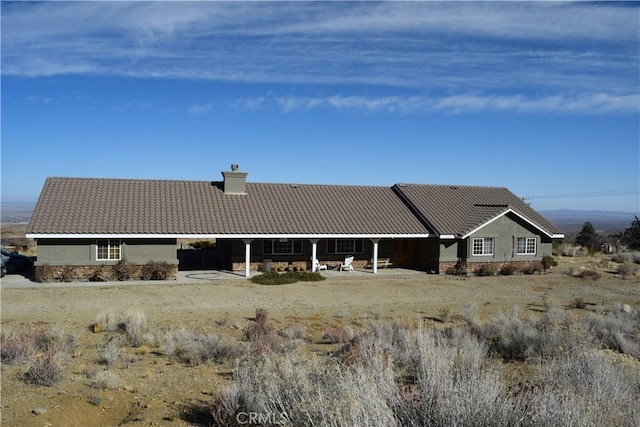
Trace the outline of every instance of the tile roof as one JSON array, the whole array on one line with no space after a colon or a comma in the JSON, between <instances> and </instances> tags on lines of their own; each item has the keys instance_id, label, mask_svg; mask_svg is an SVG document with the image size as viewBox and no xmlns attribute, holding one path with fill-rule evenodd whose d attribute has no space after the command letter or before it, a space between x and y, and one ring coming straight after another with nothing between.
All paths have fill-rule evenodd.
<instances>
[{"instance_id":1,"label":"tile roof","mask_svg":"<svg viewBox=\"0 0 640 427\"><path fill-rule=\"evenodd\" d=\"M247 195L223 194L223 182L116 179L84 178L55 178L47 178L26 233L36 235L95 235L99 234L138 235L225 235L242 236L271 234L286 235L425 235L427 230L390 187L247 183Z\"/></svg>"},{"instance_id":2,"label":"tile roof","mask_svg":"<svg viewBox=\"0 0 640 427\"><path fill-rule=\"evenodd\" d=\"M511 210L525 219L550 236L562 234L559 229L505 187L462 186L409 184L396 184L393 188L401 198L407 202L429 226L432 231L439 235L452 235L458 237L464 236L491 220Z\"/></svg>"}]
</instances>

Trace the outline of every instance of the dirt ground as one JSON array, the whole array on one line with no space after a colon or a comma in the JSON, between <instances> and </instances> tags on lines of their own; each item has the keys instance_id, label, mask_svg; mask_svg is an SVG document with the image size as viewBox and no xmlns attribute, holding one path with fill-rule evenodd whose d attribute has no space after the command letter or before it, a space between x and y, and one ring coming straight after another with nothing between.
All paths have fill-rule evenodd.
<instances>
[{"instance_id":1,"label":"dirt ground","mask_svg":"<svg viewBox=\"0 0 640 427\"><path fill-rule=\"evenodd\" d=\"M274 286L255 285L243 279L193 284L166 283L147 286L63 287L16 289L1 289L1 323L3 332L23 326L57 327L78 337L79 347L66 369L64 379L53 387L30 385L19 379L24 366L2 365L2 387L1 420L3 426L113 426L126 424L155 426L174 425L209 425L213 421L205 409L214 394L226 385L234 368L232 363L219 365L212 363L191 367L156 352L127 347L123 359L128 361L110 368L121 380L121 385L114 389L102 390L91 388L87 373L91 369L107 369L99 363L98 345L105 342L105 334L94 333L90 328L99 313L106 311L123 312L131 308L146 313L148 330L185 326L195 331L230 335L241 338L243 330L255 315L256 308L265 308L275 328L282 331L293 325L304 326L311 351L322 352L332 348L322 340L322 331L331 326L347 325L356 329L369 319L384 320L402 319L427 325L437 325L445 306L454 316L472 305L481 319L518 308L522 316L537 315L550 304L566 308L578 298L582 298L590 311L599 305L607 309L619 303L640 307L640 276L621 278L613 272L615 266L605 260L564 258L550 273L542 275L522 275L495 277L462 277L420 274L416 275L329 279L321 282ZM568 274L569 268L589 265L600 270L604 277L596 281L575 278Z\"/></svg>"}]
</instances>

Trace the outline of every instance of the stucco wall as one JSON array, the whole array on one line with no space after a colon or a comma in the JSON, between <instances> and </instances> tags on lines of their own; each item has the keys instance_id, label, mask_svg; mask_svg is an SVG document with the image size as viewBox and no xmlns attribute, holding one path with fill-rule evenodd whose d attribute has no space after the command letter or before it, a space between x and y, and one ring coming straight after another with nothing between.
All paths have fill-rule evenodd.
<instances>
[{"instance_id":1,"label":"stucco wall","mask_svg":"<svg viewBox=\"0 0 640 427\"><path fill-rule=\"evenodd\" d=\"M472 263L479 262L508 261L536 261L541 260L544 255L551 255L552 244L552 240L546 236L542 235L539 230L514 215L509 214L501 217L483 227L472 234L461 244L466 246L468 255L467 260ZM474 256L472 248L474 238L494 238L494 251L493 255L485 256ZM517 238L536 238L536 255L520 255L516 254L516 246Z\"/></svg>"},{"instance_id":2,"label":"stucco wall","mask_svg":"<svg viewBox=\"0 0 640 427\"><path fill-rule=\"evenodd\" d=\"M75 265L88 266L106 264L114 264L118 261L96 260L96 239L37 239L37 260L36 265ZM122 247L121 258L132 264L145 264L150 261L162 261L172 264L177 264L177 244L176 239L127 239L122 241Z\"/></svg>"}]
</instances>

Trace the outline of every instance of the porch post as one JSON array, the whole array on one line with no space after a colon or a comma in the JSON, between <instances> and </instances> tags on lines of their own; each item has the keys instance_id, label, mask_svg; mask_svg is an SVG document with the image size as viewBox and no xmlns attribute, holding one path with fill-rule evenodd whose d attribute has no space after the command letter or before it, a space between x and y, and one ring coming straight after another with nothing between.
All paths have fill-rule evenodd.
<instances>
[{"instance_id":1,"label":"porch post","mask_svg":"<svg viewBox=\"0 0 640 427\"><path fill-rule=\"evenodd\" d=\"M317 268L316 260L317 256L317 245L318 239L309 239L309 240L312 244L312 258L311 256L312 262L312 272L316 272Z\"/></svg>"},{"instance_id":2,"label":"porch post","mask_svg":"<svg viewBox=\"0 0 640 427\"><path fill-rule=\"evenodd\" d=\"M380 239L370 239L373 243L373 263L372 268L373 274L377 274L377 270L378 250L378 244Z\"/></svg>"},{"instance_id":3,"label":"porch post","mask_svg":"<svg viewBox=\"0 0 640 427\"><path fill-rule=\"evenodd\" d=\"M245 277L249 278L250 276L250 270L251 248L251 243L253 239L243 239L243 240L245 244Z\"/></svg>"}]
</instances>

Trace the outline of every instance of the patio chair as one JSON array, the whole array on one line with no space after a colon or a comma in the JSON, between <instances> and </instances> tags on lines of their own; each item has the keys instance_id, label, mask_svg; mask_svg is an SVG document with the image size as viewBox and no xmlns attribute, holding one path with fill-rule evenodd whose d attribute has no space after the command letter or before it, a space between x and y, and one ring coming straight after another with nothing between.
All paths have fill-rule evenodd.
<instances>
[{"instance_id":1,"label":"patio chair","mask_svg":"<svg viewBox=\"0 0 640 427\"><path fill-rule=\"evenodd\" d=\"M313 262L316 267L315 271L316 269L317 271L321 270L328 270L328 267L326 263L325 264L321 264L318 259L314 259Z\"/></svg>"},{"instance_id":2,"label":"patio chair","mask_svg":"<svg viewBox=\"0 0 640 427\"><path fill-rule=\"evenodd\" d=\"M349 271L354 271L353 265L352 264L354 260L354 256L348 256L350 257L346 257L344 263L343 262L340 266L340 271L346 270Z\"/></svg>"}]
</instances>

